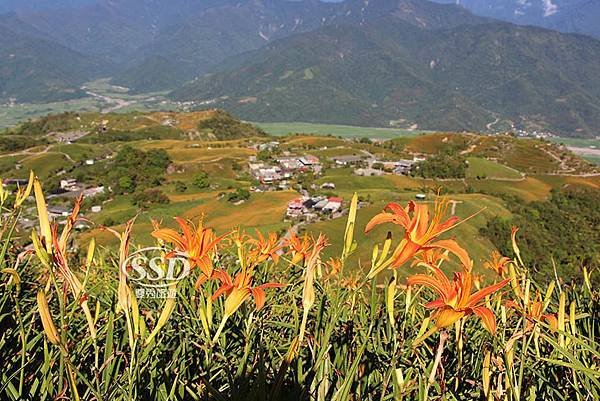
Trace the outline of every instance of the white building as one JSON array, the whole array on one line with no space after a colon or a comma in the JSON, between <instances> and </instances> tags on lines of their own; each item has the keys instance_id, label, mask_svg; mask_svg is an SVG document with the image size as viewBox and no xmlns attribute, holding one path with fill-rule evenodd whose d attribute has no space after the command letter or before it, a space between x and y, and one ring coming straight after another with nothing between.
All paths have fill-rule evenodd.
<instances>
[{"instance_id":1,"label":"white building","mask_svg":"<svg viewBox=\"0 0 600 401\"><path fill-rule=\"evenodd\" d=\"M60 188L68 191L73 191L78 189L77 186L77 181L74 179L65 179L60 181Z\"/></svg>"}]
</instances>

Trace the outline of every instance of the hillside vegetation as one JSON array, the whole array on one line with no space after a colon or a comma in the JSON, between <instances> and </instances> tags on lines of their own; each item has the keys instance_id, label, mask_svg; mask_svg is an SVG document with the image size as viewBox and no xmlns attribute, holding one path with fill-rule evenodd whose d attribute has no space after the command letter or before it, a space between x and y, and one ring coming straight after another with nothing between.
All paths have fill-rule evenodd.
<instances>
[{"instance_id":1,"label":"hillside vegetation","mask_svg":"<svg viewBox=\"0 0 600 401\"><path fill-rule=\"evenodd\" d=\"M161 112L143 113L139 112L125 113L82 113L70 112L53 115L25 122L12 129L7 130L4 135L0 135L0 145L6 150L26 149L37 143L43 143L49 141L95 143L123 142L137 140L158 139L223 140L262 136L266 135L261 129L249 124L241 122L220 109L187 113Z\"/></svg>"},{"instance_id":2,"label":"hillside vegetation","mask_svg":"<svg viewBox=\"0 0 600 401\"><path fill-rule=\"evenodd\" d=\"M275 137L262 136L259 131L221 112L173 113L154 113L100 114L93 113L63 114L30 121L13 129L0 138L31 138L33 146L20 151L8 150L0 158L0 175L4 178L27 178L31 168L44 180L47 191L54 196L52 205L70 207L73 195L60 188L61 180L74 179L85 187L106 187L106 193L85 200L83 212L94 224L81 235L86 241L93 236L102 245L114 245L115 237L97 228L97 224L119 229L129 219L140 213L134 231L140 243L150 245L151 218L163 219L167 225L174 214L195 218L210 210L213 227L224 230L232 226L254 227L262 231L286 232L295 223L285 220L287 204L298 197L301 188L315 195L341 197L346 203L356 191L364 203L363 221L370 213L376 213L391 199L407 202L422 192L430 200L439 192L447 195L454 205L452 212L464 218L486 206L485 212L457 228L476 261L484 261L488 249L503 247L480 232L495 215L509 222L514 211L508 201L513 196L520 202L545 202L553 192L575 187L600 190L600 177L593 175L597 168L586 163L559 145L537 140L521 139L508 136L483 136L471 134L439 133L405 136L381 142L363 138L353 129L351 139L328 136L295 135ZM452 155L464 161L460 176L446 175L444 163L433 163L425 178L420 174L404 175L358 176L353 166L337 167L333 158L343 156L374 157L382 162L423 157L434 160L441 155ZM249 162L255 158L271 163L271 158L288 154L317 156L325 168L319 176L299 174L288 181L288 189L266 192L253 192L261 184L249 174ZM326 233L333 239L344 232L344 219L325 219L298 227L301 232ZM356 252L353 260L358 264L365 264L370 258L371 239L365 237L366 246ZM275 142L280 143L272 151L260 151L259 147ZM568 251L565 245L553 244L558 253ZM331 256L340 248L337 244L324 252ZM320 189L324 183L335 184L335 189ZM102 206L100 211L92 213L91 206ZM72 142L57 142L59 138L70 138ZM232 138L228 140L215 140L219 136Z\"/></svg>"},{"instance_id":3,"label":"hillside vegetation","mask_svg":"<svg viewBox=\"0 0 600 401\"><path fill-rule=\"evenodd\" d=\"M177 100L210 101L244 118L256 121L296 121L388 127L392 125L430 130L461 130L501 132L517 128L532 131L549 131L566 136L594 137L599 129L600 87L597 78L600 74L600 42L576 35L566 35L540 29L517 27L502 23L470 25L435 31L420 28L390 16L359 26L328 26L313 32L278 40L261 49L229 62L219 72L202 77L173 92L171 96Z\"/></svg>"},{"instance_id":4,"label":"hillside vegetation","mask_svg":"<svg viewBox=\"0 0 600 401\"><path fill-rule=\"evenodd\" d=\"M0 207L8 211L0 216L2 260L0 275L0 323L4 329L0 349L7 366L0 371L2 397L7 400L64 398L110 400L288 400L347 401L393 399L458 399L548 400L597 399L600 395L600 376L595 366L600 356L597 339L598 313L597 273L583 268L580 282L549 276L546 283L536 282L526 261L529 247L513 227L508 253L491 253L487 262L474 261L459 229L467 218L449 217L447 199L439 198L431 205L411 202L390 204L380 213L358 209L358 196L353 197L342 234L331 237L266 234L235 229L212 230L210 217L191 221L178 217L174 230L157 221L143 228L155 247L142 249L132 231L135 219L116 229L103 230L116 239L115 247L101 248L92 240L78 250L75 225L79 218L80 199L60 230L50 219L41 182L32 174L30 184L9 199L7 192L0 192ZM12 229L26 208L34 208L36 225L25 241L17 241ZM376 244L367 263L357 264L351 256L366 245L366 235ZM331 244L338 245L328 260L324 254ZM35 206L27 199L34 193Z\"/></svg>"}]
</instances>

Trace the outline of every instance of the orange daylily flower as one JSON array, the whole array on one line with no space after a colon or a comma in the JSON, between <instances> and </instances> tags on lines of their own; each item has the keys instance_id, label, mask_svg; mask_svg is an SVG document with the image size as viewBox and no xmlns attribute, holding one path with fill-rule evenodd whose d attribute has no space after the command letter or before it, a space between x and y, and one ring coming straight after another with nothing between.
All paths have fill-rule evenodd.
<instances>
[{"instance_id":1,"label":"orange daylily flower","mask_svg":"<svg viewBox=\"0 0 600 401\"><path fill-rule=\"evenodd\" d=\"M312 246L314 241L306 234L300 238L295 234L291 234L290 238L285 241L285 246L290 247L290 252L292 256L292 264L296 264L306 259L310 255Z\"/></svg>"},{"instance_id":2,"label":"orange daylily flower","mask_svg":"<svg viewBox=\"0 0 600 401\"><path fill-rule=\"evenodd\" d=\"M279 252L283 247L276 233L270 232L266 239L260 232L261 231L256 230L257 235L256 239L252 238L247 241L253 246L248 255L249 257L254 263L259 264L270 258L274 263L278 263L279 259Z\"/></svg>"},{"instance_id":3,"label":"orange daylily flower","mask_svg":"<svg viewBox=\"0 0 600 401\"><path fill-rule=\"evenodd\" d=\"M483 264L483 266L497 273L499 276L504 277L508 269L508 265L511 261L511 259L507 257L502 256L497 250L492 251L490 259L485 261Z\"/></svg>"},{"instance_id":4,"label":"orange daylily flower","mask_svg":"<svg viewBox=\"0 0 600 401\"><path fill-rule=\"evenodd\" d=\"M265 289L272 288L277 288L284 287L284 284L276 283L268 283L252 287L253 275L247 271L243 270L236 275L234 279L224 270L219 270L214 272L214 277L221 282L221 285L213 295L213 301L223 294L227 294L227 298L225 302L225 315L230 316L242 305L245 300L251 296L253 297L256 305L258 311L264 307L266 300L266 296Z\"/></svg>"},{"instance_id":5,"label":"orange daylily flower","mask_svg":"<svg viewBox=\"0 0 600 401\"><path fill-rule=\"evenodd\" d=\"M358 273L355 274L347 277L341 280L341 286L352 291L355 291L361 288L362 284L362 275Z\"/></svg>"},{"instance_id":6,"label":"orange daylily flower","mask_svg":"<svg viewBox=\"0 0 600 401\"><path fill-rule=\"evenodd\" d=\"M531 302L527 306L522 306L513 301L508 301L505 305L510 308L517 310L522 313L527 320L527 325L525 329L527 331L531 330L536 322L544 321L549 325L552 331L556 331L558 328L558 318L557 314L543 314L543 303L541 300L541 296L537 292L535 301Z\"/></svg>"},{"instance_id":7,"label":"orange daylily flower","mask_svg":"<svg viewBox=\"0 0 600 401\"><path fill-rule=\"evenodd\" d=\"M404 227L405 231L404 238L394 252L392 267L399 267L421 252L433 248L439 248L450 251L458 257L467 270L472 269L472 263L466 251L453 240L435 240L442 234L456 226L461 221L456 217L452 217L442 222L449 203L444 199L438 199L435 204L434 215L430 216L429 209L426 204L418 204L412 201L404 208L396 203L390 203L385 207L383 212L375 216L366 226L365 233L367 233L380 224L391 223Z\"/></svg>"},{"instance_id":8,"label":"orange daylily flower","mask_svg":"<svg viewBox=\"0 0 600 401\"><path fill-rule=\"evenodd\" d=\"M212 257L216 251L218 244L227 234L217 237L212 229L204 227L202 218L196 226L179 217L174 218L182 230L182 235L172 229L168 228L156 229L150 234L155 238L174 245L177 250L186 254L189 259L191 268L199 267L206 279L212 277L213 269Z\"/></svg>"},{"instance_id":9,"label":"orange daylily flower","mask_svg":"<svg viewBox=\"0 0 600 401\"><path fill-rule=\"evenodd\" d=\"M474 314L481 318L483 326L493 334L496 330L496 321L493 312L489 309L481 304L485 297L494 293L506 285L509 281L509 279L504 280L491 286L482 289L472 294L473 278L472 272L467 271L455 272L453 281L450 281L442 271L436 266L430 266L434 276L423 274L419 274L409 277L407 283L408 286L420 285L426 286L434 290L439 296L439 298L426 304L425 307L431 309L436 309L434 317L437 328L443 328L451 325L463 317Z\"/></svg>"},{"instance_id":10,"label":"orange daylily flower","mask_svg":"<svg viewBox=\"0 0 600 401\"><path fill-rule=\"evenodd\" d=\"M423 251L416 255L412 263L411 262L411 267L418 265L422 265L429 266L434 265L438 266L440 262L448 260L447 251L441 248L432 248Z\"/></svg>"},{"instance_id":11,"label":"orange daylily flower","mask_svg":"<svg viewBox=\"0 0 600 401\"><path fill-rule=\"evenodd\" d=\"M326 263L325 268L326 266L325 279L328 279L337 276L340 271L341 271L342 265L341 260L339 259L330 258Z\"/></svg>"}]
</instances>

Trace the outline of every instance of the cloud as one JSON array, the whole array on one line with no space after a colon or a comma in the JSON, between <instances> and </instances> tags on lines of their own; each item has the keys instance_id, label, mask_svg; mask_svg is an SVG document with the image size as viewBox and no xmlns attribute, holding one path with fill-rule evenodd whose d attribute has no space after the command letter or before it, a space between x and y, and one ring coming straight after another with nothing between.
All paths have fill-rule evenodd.
<instances>
[{"instance_id":1,"label":"cloud","mask_svg":"<svg viewBox=\"0 0 600 401\"><path fill-rule=\"evenodd\" d=\"M557 5L552 3L552 0L541 0L543 1L544 13L544 17L548 17L553 15L557 13L558 11L558 7Z\"/></svg>"}]
</instances>

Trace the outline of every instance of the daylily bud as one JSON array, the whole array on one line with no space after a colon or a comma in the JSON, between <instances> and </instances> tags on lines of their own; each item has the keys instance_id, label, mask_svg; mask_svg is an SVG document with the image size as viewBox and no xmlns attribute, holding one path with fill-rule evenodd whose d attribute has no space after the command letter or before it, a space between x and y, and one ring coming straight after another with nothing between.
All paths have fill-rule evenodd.
<instances>
[{"instance_id":1,"label":"daylily bud","mask_svg":"<svg viewBox=\"0 0 600 401\"><path fill-rule=\"evenodd\" d=\"M389 322L392 327L394 327L394 300L396 292L396 272L394 272L394 277L391 279L389 284L386 289L386 305L388 316Z\"/></svg>"},{"instance_id":2,"label":"daylily bud","mask_svg":"<svg viewBox=\"0 0 600 401\"><path fill-rule=\"evenodd\" d=\"M46 251L41 243L37 234L35 230L34 230L31 235L32 241L36 255L40 261L45 267L49 267L50 265L50 257L48 253Z\"/></svg>"},{"instance_id":3,"label":"daylily bud","mask_svg":"<svg viewBox=\"0 0 600 401\"><path fill-rule=\"evenodd\" d=\"M571 332L573 336L576 336L577 332L576 327L576 302L572 301L570 305L570 312L569 316L570 326Z\"/></svg>"},{"instance_id":4,"label":"daylily bud","mask_svg":"<svg viewBox=\"0 0 600 401\"><path fill-rule=\"evenodd\" d=\"M38 310L41 318L44 331L47 337L50 342L56 345L60 345L59 335L57 330L52 319L51 315L47 301L44 291L38 291L37 298Z\"/></svg>"},{"instance_id":5,"label":"daylily bud","mask_svg":"<svg viewBox=\"0 0 600 401\"><path fill-rule=\"evenodd\" d=\"M30 196L35 178L33 171L30 171L29 181L28 182L27 186L24 190L20 188L19 189L16 196L14 207L15 209L21 206L22 203Z\"/></svg>"},{"instance_id":6,"label":"daylily bud","mask_svg":"<svg viewBox=\"0 0 600 401\"><path fill-rule=\"evenodd\" d=\"M43 194L41 184L38 178L36 177L33 184L35 195L40 226L40 231L47 251L50 255L52 252L52 233L49 220L48 215L45 198Z\"/></svg>"},{"instance_id":7,"label":"daylily bud","mask_svg":"<svg viewBox=\"0 0 600 401\"><path fill-rule=\"evenodd\" d=\"M486 398L489 397L490 387L490 371L491 351L487 350L484 355L483 366L482 380L484 395L485 393Z\"/></svg>"},{"instance_id":8,"label":"daylily bud","mask_svg":"<svg viewBox=\"0 0 600 401\"><path fill-rule=\"evenodd\" d=\"M89 244L86 259L86 268L88 269L91 267L95 253L96 243L94 238L92 238Z\"/></svg>"},{"instance_id":9,"label":"daylily bud","mask_svg":"<svg viewBox=\"0 0 600 401\"><path fill-rule=\"evenodd\" d=\"M552 295L555 288L555 281L551 281L548 287L544 298L543 308L542 312L543 311L547 308L551 301Z\"/></svg>"},{"instance_id":10,"label":"daylily bud","mask_svg":"<svg viewBox=\"0 0 600 401\"><path fill-rule=\"evenodd\" d=\"M562 333L565 329L565 314L566 294L562 291L559 298L558 322L558 328ZM565 344L565 339L564 334L560 334L559 338L559 342L562 348Z\"/></svg>"}]
</instances>

